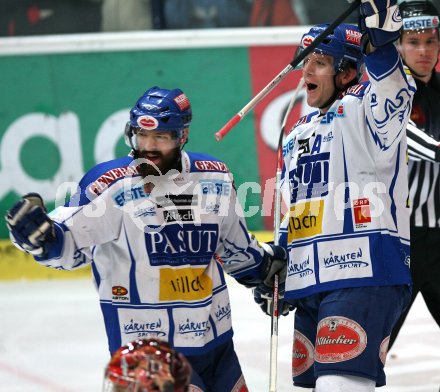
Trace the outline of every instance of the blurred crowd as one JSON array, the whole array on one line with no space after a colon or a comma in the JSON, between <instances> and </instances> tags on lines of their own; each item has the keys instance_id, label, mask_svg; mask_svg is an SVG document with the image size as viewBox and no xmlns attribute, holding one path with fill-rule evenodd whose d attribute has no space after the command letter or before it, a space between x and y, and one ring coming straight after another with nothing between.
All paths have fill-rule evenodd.
<instances>
[{"instance_id":1,"label":"blurred crowd","mask_svg":"<svg viewBox=\"0 0 440 392\"><path fill-rule=\"evenodd\" d=\"M238 27L310 25L334 20L338 16L347 8L347 0L210 0L0 0L0 36L16 36L50 34L67 34L97 32L151 30ZM355 14L346 22L357 22ZM440 0L433 0L434 5L440 8Z\"/></svg>"},{"instance_id":2,"label":"blurred crowd","mask_svg":"<svg viewBox=\"0 0 440 392\"><path fill-rule=\"evenodd\" d=\"M1 0L0 5L0 36L12 36L83 33L105 31L123 31L203 28L260 26L285 26L315 24L335 18L347 7L347 0L330 1L326 0L202 0Z\"/></svg>"}]
</instances>

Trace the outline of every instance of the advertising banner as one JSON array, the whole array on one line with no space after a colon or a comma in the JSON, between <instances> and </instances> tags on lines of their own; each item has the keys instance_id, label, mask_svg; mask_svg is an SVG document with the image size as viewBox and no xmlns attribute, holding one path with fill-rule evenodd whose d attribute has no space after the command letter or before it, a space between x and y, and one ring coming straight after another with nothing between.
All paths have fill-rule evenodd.
<instances>
[{"instance_id":1,"label":"advertising banner","mask_svg":"<svg viewBox=\"0 0 440 392\"><path fill-rule=\"evenodd\" d=\"M75 189L83 174L97 163L128 154L129 148L124 144L123 133L130 109L144 91L155 85L166 88L181 88L188 96L193 106L193 117L187 150L205 152L224 160L234 175L236 185L245 211L253 211L261 205L260 192L252 192L253 187L246 184L259 184L257 156L252 116L243 120L237 128L222 143L215 142L214 133L250 99L252 95L248 48L230 48L140 51L6 56L0 58L0 84L2 88L0 107L0 217L22 195L29 192L40 193L50 208L63 203ZM251 229L260 229L262 220L261 212L246 216ZM7 231L3 218L0 222L0 238L7 238Z\"/></svg>"},{"instance_id":2,"label":"advertising banner","mask_svg":"<svg viewBox=\"0 0 440 392\"><path fill-rule=\"evenodd\" d=\"M299 82L301 71L294 71L258 104L220 143L215 141L214 134L242 108L293 59L296 45L248 45L229 47L201 47L176 49L79 51L82 41L78 41L76 51L44 54L15 54L0 56L0 81L2 88L0 99L0 217L23 194L34 192L41 194L50 209L65 202L74 191L84 173L98 163L125 155L130 151L123 141L123 131L131 108L139 96L149 87L180 88L188 95L193 107L193 118L187 150L209 153L225 161L233 174L238 195L250 230L272 230L277 142L283 118L290 99ZM310 110L304 100L305 94L303 89L298 95L287 125L286 130L302 115ZM4 221L0 219L0 238L7 238L7 231Z\"/></svg>"}]
</instances>

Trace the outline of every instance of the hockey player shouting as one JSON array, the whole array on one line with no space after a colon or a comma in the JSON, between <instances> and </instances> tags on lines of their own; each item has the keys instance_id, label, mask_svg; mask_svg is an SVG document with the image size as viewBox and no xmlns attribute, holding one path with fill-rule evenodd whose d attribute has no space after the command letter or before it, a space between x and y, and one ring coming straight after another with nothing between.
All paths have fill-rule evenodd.
<instances>
[{"instance_id":1,"label":"hockey player shouting","mask_svg":"<svg viewBox=\"0 0 440 392\"><path fill-rule=\"evenodd\" d=\"M133 150L131 155L97 165L84 176L79 185L79 190L66 206L55 209L48 217L40 197L34 193L26 196L11 209L6 218L13 242L21 249L32 253L40 264L54 268L73 269L91 263L99 295L111 353L135 338L158 338L167 342L187 357L193 368L190 390L212 392L248 391L232 342L231 308L224 275L225 271L242 283L250 286L258 284L268 275L275 273L287 256L283 248L266 245L262 248L248 233L228 168L224 163L206 154L186 152L182 149L188 139L193 110L187 97L180 89L168 90L154 86L142 95L131 110L125 133L126 140Z\"/></svg>"},{"instance_id":2,"label":"hockey player shouting","mask_svg":"<svg viewBox=\"0 0 440 392\"><path fill-rule=\"evenodd\" d=\"M288 250L287 276L285 282L285 299L296 305L293 357L293 379L295 386L314 388L316 392L369 392L385 384L384 365L389 337L393 326L407 304L410 296L409 247L409 224L406 127L415 87L412 77L408 77L393 42L400 36L401 19L395 1L376 0L361 2L361 33L354 25L340 25L304 59L303 70L308 104L318 110L298 120L284 142L283 198L289 206L289 212L282 221L280 241ZM329 25L317 25L302 37L301 47L306 47ZM370 81L358 85L365 62ZM265 299L260 296L261 289L255 291L256 301L264 306Z\"/></svg>"}]
</instances>

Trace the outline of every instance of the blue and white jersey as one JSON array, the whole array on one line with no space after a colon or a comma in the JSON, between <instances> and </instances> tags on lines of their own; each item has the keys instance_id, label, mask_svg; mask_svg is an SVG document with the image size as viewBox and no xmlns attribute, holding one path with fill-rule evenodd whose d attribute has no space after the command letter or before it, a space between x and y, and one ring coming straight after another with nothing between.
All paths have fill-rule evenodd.
<instances>
[{"instance_id":1,"label":"blue and white jersey","mask_svg":"<svg viewBox=\"0 0 440 392\"><path fill-rule=\"evenodd\" d=\"M80 183L80 190L66 206L57 208L50 215L56 225L57 243L46 260L38 260L41 264L55 268L72 269L91 263L99 295L111 352L136 338L155 337L165 340L185 354L196 355L206 352L232 338L231 311L224 271L237 279L244 276L258 278L264 252L255 239L248 234L240 205L237 201L231 174L224 163L208 155L182 152L182 172L171 171L165 176L144 178L140 176L132 157L126 157L98 165L86 174Z\"/></svg>"},{"instance_id":2,"label":"blue and white jersey","mask_svg":"<svg viewBox=\"0 0 440 392\"><path fill-rule=\"evenodd\" d=\"M407 75L397 51L393 45L377 49L365 58L370 81L350 88L335 101L326 114L315 112L300 119L287 137L283 146L284 162L282 183L283 197L289 207L281 225L280 243L288 248L289 260L286 284L286 298L299 298L318 292L349 287L406 284L410 283L409 262L409 221L406 128L415 87L412 77Z\"/></svg>"}]
</instances>

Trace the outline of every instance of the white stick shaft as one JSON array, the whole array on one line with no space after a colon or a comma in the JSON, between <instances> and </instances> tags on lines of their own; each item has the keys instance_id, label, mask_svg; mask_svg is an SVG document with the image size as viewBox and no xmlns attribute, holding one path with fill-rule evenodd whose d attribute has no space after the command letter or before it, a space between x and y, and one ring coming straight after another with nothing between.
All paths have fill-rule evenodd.
<instances>
[{"instance_id":1,"label":"white stick shaft","mask_svg":"<svg viewBox=\"0 0 440 392\"><path fill-rule=\"evenodd\" d=\"M274 244L279 245L279 238L281 219L281 191L280 187L282 170L282 143L285 125L286 125L287 119L293 107L300 90L302 89L304 83L304 79L302 76L290 101L283 120L279 137L278 150L275 193L274 210ZM278 341L278 301L279 279L278 275L275 275L274 279L273 300L273 309L271 319L271 335L270 358L270 368L269 391L272 392L276 392L277 388L277 363Z\"/></svg>"},{"instance_id":2,"label":"white stick shaft","mask_svg":"<svg viewBox=\"0 0 440 392\"><path fill-rule=\"evenodd\" d=\"M250 102L246 105L230 120L215 134L216 141L221 141L228 132L259 103L262 99L280 83L294 68L289 64L285 68L254 97L252 98Z\"/></svg>"},{"instance_id":3,"label":"white stick shaft","mask_svg":"<svg viewBox=\"0 0 440 392\"><path fill-rule=\"evenodd\" d=\"M251 111L256 105L258 103L270 92L294 69L289 63L283 70L256 95L239 113L240 116L243 117Z\"/></svg>"}]
</instances>

